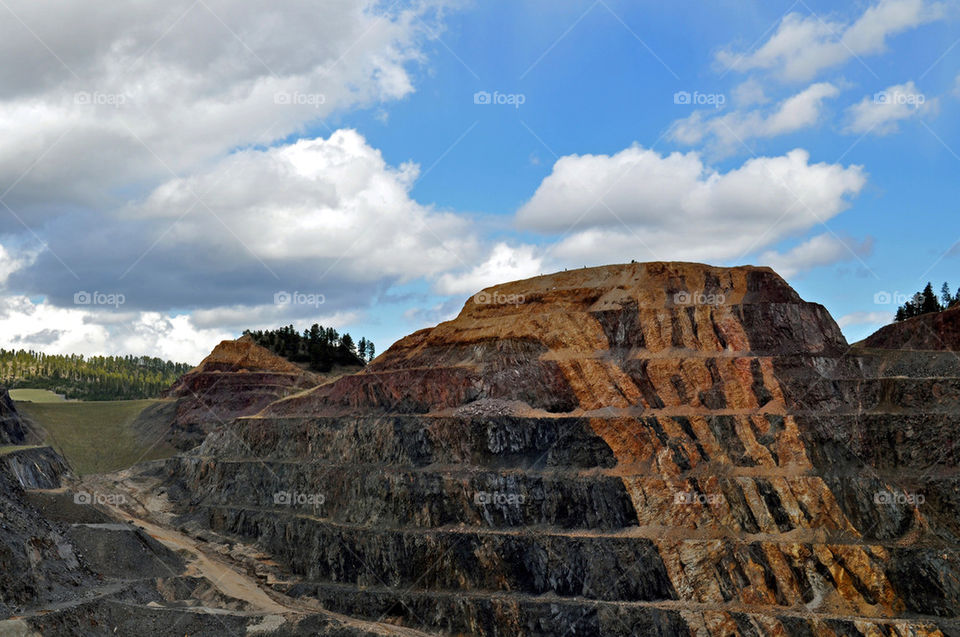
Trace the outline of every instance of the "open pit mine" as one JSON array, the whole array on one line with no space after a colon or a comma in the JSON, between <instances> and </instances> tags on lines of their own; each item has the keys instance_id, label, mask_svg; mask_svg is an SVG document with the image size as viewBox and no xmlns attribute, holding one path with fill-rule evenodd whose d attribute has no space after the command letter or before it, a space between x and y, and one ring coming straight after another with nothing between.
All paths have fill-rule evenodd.
<instances>
[{"instance_id":1,"label":"open pit mine","mask_svg":"<svg viewBox=\"0 0 960 637\"><path fill-rule=\"evenodd\" d=\"M0 402L0 495L0 635L428 635L522 637L547 636L960 636L960 489L957 436L960 419L960 310L909 319L851 346L823 306L805 301L773 270L755 267L722 268L690 263L640 263L575 270L494 286L470 298L456 318L402 338L363 370L331 380L310 375L248 341L226 342L171 390L169 437L182 453L112 474L77 477L51 448L26 444L31 433L8 399Z\"/></svg>"}]
</instances>

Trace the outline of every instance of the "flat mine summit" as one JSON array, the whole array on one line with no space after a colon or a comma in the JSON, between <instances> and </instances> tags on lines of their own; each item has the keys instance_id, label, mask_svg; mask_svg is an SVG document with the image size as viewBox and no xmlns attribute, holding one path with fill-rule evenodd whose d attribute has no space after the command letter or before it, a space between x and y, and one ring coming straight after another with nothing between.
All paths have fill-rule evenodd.
<instances>
[{"instance_id":1,"label":"flat mine summit","mask_svg":"<svg viewBox=\"0 0 960 637\"><path fill-rule=\"evenodd\" d=\"M38 485L18 485L9 468L2 495L27 511L15 530L26 543L0 543L0 569L29 563L32 569L15 589L0 587L18 629L56 634L110 634L148 625L152 634L611 636L852 635L960 635L960 524L956 434L960 417L960 361L955 352L960 312L906 321L851 347L823 306L805 301L768 267L719 268L690 263L643 263L574 270L491 287L469 299L457 318L403 338L362 371L322 384L244 344L226 345L174 388L201 443L170 460L80 482L64 477L66 487L126 496L97 510L150 539L141 545L166 572L107 572L85 550L67 549L73 536L94 547L93 531L78 532L62 515L51 521L27 501ZM64 591L71 581L81 588L70 597Z\"/></svg>"}]
</instances>

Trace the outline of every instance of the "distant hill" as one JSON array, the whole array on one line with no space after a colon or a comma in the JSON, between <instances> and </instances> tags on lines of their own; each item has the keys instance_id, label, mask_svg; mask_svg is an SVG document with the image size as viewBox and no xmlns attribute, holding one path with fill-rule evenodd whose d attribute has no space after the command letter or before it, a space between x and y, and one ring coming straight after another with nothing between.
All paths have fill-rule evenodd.
<instances>
[{"instance_id":1,"label":"distant hill","mask_svg":"<svg viewBox=\"0 0 960 637\"><path fill-rule=\"evenodd\" d=\"M269 404L286 396L315 386L323 381L321 375L311 372L255 343L250 335L245 335L239 339L223 341L195 368L180 378L164 396L174 401L156 405L135 426L145 439L155 440L161 436L175 447L187 449L200 443L211 430L238 417L256 414Z\"/></svg>"},{"instance_id":2,"label":"distant hill","mask_svg":"<svg viewBox=\"0 0 960 637\"><path fill-rule=\"evenodd\" d=\"M92 400L121 400L151 398L159 396L182 375L191 369L191 365L144 356L113 356L51 355L31 350L10 350L0 349L0 383L10 388L26 388L47 389L65 396L69 399Z\"/></svg>"},{"instance_id":3,"label":"distant hill","mask_svg":"<svg viewBox=\"0 0 960 637\"><path fill-rule=\"evenodd\" d=\"M954 351L960 351L960 305L942 311L925 313L885 326L862 341L861 345L869 348Z\"/></svg>"}]
</instances>

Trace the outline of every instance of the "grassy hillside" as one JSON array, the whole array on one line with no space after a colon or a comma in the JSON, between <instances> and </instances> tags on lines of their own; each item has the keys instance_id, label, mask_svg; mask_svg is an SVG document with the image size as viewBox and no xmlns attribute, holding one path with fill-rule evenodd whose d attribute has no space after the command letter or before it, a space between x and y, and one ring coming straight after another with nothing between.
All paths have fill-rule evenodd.
<instances>
[{"instance_id":1,"label":"grassy hillside","mask_svg":"<svg viewBox=\"0 0 960 637\"><path fill-rule=\"evenodd\" d=\"M140 439L131 426L144 409L163 401L152 399L140 400L81 402L16 402L17 408L46 432L46 441L68 459L75 471L82 475L109 472L129 467L137 462L173 456L176 450L161 441Z\"/></svg>"},{"instance_id":2,"label":"grassy hillside","mask_svg":"<svg viewBox=\"0 0 960 637\"><path fill-rule=\"evenodd\" d=\"M9 391L10 397L15 401L24 401L36 403L59 403L67 401L64 396L45 389L13 389Z\"/></svg>"}]
</instances>

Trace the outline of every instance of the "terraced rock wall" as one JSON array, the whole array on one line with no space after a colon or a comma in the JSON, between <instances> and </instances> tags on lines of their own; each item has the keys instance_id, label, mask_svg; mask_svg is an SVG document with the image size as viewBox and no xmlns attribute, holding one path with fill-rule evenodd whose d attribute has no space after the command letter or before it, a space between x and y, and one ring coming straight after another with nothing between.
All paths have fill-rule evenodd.
<instances>
[{"instance_id":1,"label":"terraced rock wall","mask_svg":"<svg viewBox=\"0 0 960 637\"><path fill-rule=\"evenodd\" d=\"M259 541L289 572L286 591L318 598L331 610L445 634L492 635L960 635L960 555L957 551L957 464L952 436L960 410L960 376L956 360L931 355L909 363L848 346L824 307L804 301L771 270L656 262L571 271L491 288L469 300L457 319L404 338L360 374L273 403L256 417L239 418L166 467L182 511L217 531ZM905 375L893 372L905 365L928 370Z\"/></svg>"},{"instance_id":2,"label":"terraced rock wall","mask_svg":"<svg viewBox=\"0 0 960 637\"><path fill-rule=\"evenodd\" d=\"M222 341L201 364L179 379L166 394L176 402L171 406L161 405L152 423L162 422L169 431L167 441L179 448L186 450L200 443L211 430L240 416L256 414L275 400L317 385L319 381L317 377L256 344L248 336L237 340Z\"/></svg>"}]
</instances>

